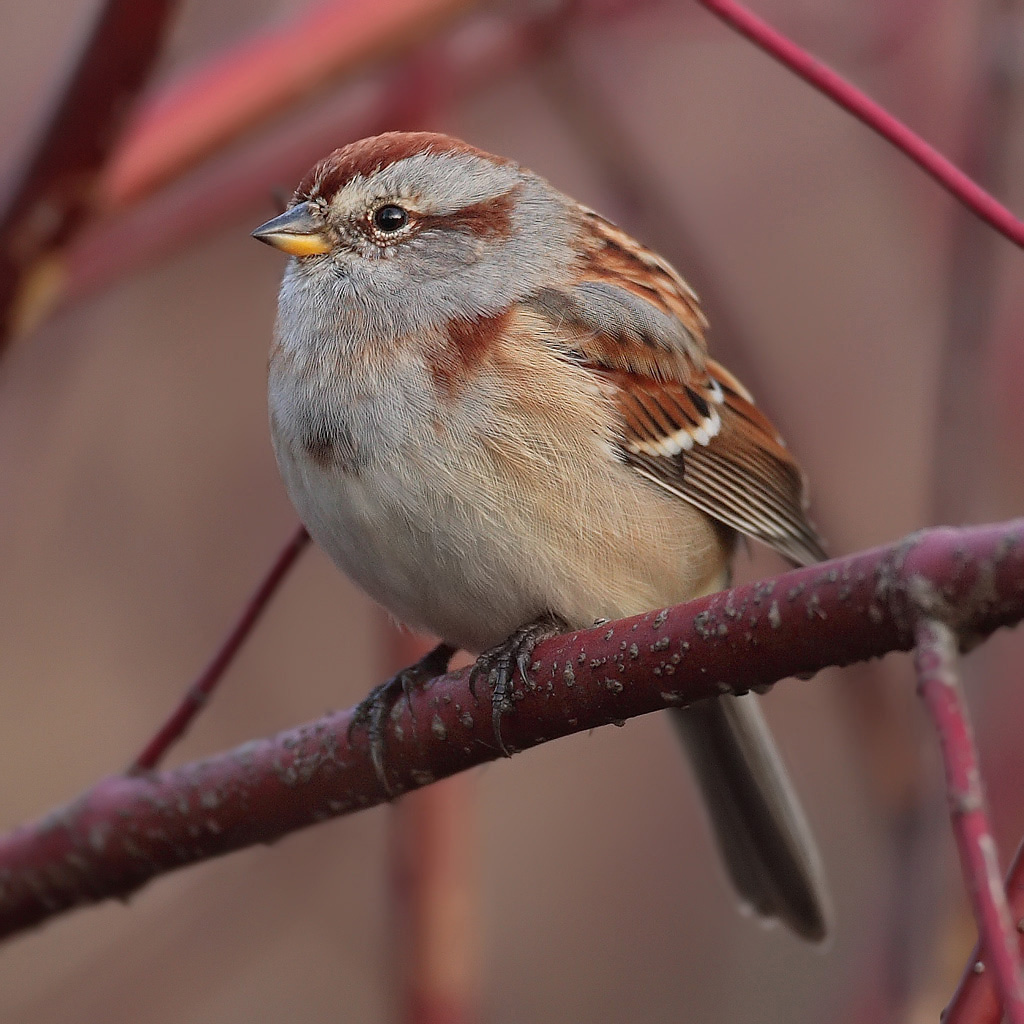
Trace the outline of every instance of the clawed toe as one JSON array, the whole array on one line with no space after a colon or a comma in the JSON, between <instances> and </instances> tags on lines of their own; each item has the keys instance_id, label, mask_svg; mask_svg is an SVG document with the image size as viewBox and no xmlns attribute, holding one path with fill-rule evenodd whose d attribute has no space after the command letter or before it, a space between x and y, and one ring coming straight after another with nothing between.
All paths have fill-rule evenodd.
<instances>
[{"instance_id":1,"label":"clawed toe","mask_svg":"<svg viewBox=\"0 0 1024 1024\"><path fill-rule=\"evenodd\" d=\"M379 783L389 798L394 795L387 781L383 761L383 733L386 716L405 688L401 683L401 673L386 682L374 688L366 698L358 704L348 730L348 738L350 742L355 729L362 726L366 728L371 760Z\"/></svg>"},{"instance_id":2,"label":"clawed toe","mask_svg":"<svg viewBox=\"0 0 1024 1024\"><path fill-rule=\"evenodd\" d=\"M501 718L513 708L516 670L524 683L528 682L527 673L531 665L533 652L539 643L564 631L567 627L566 623L555 615L546 615L521 627L500 645L481 654L470 673L469 685L475 699L477 680L485 677L492 691L492 727L497 744L503 756L512 756L501 735Z\"/></svg>"},{"instance_id":3,"label":"clawed toe","mask_svg":"<svg viewBox=\"0 0 1024 1024\"><path fill-rule=\"evenodd\" d=\"M365 727L371 760L377 778L383 790L390 800L395 794L387 780L383 752L386 718L400 698L404 697L408 703L414 689L425 681L445 672L455 649L446 644L440 644L420 660L373 689L357 706L348 728L348 738L350 742L356 728Z\"/></svg>"}]
</instances>

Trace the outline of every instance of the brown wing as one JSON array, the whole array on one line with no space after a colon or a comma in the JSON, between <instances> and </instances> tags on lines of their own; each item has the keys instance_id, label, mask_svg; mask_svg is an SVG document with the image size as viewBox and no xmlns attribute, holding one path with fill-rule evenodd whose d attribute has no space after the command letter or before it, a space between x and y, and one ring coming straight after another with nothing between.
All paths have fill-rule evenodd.
<instances>
[{"instance_id":1,"label":"brown wing","mask_svg":"<svg viewBox=\"0 0 1024 1024\"><path fill-rule=\"evenodd\" d=\"M621 455L639 474L741 533L764 542L795 563L805 564L827 558L819 537L806 516L805 477L766 416L757 409L745 388L729 372L706 356L705 321L696 296L668 264L589 210L584 218L588 255L581 282L568 291L547 290L531 305L549 319L572 358L593 370L606 384L621 413Z\"/></svg>"},{"instance_id":2,"label":"brown wing","mask_svg":"<svg viewBox=\"0 0 1024 1024\"><path fill-rule=\"evenodd\" d=\"M805 513L805 484L801 471L766 419L735 379L711 359L701 384L656 381L611 370L625 427L622 445L626 460L644 476L740 532L768 544L793 563L806 564L828 557Z\"/></svg>"}]
</instances>

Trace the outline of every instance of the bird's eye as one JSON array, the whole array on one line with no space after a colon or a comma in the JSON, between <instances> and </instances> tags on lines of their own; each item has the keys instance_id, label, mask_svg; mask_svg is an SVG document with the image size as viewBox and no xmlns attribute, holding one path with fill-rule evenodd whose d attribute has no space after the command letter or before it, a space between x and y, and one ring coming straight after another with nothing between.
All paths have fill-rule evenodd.
<instances>
[{"instance_id":1,"label":"bird's eye","mask_svg":"<svg viewBox=\"0 0 1024 1024\"><path fill-rule=\"evenodd\" d=\"M402 207L388 204L381 207L374 212L373 217L374 227L383 232L394 232L405 226L408 221L408 213Z\"/></svg>"}]
</instances>

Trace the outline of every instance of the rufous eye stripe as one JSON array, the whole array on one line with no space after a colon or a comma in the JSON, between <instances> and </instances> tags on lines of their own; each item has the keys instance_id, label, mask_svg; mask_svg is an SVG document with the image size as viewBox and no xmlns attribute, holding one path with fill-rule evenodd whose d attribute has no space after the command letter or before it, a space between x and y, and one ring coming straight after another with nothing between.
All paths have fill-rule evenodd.
<instances>
[{"instance_id":1,"label":"rufous eye stripe","mask_svg":"<svg viewBox=\"0 0 1024 1024\"><path fill-rule=\"evenodd\" d=\"M442 227L446 230L460 230L481 238L509 238L512 234L512 217L520 187L516 186L507 192L444 215L425 215L417 218L418 227L423 231Z\"/></svg>"}]
</instances>

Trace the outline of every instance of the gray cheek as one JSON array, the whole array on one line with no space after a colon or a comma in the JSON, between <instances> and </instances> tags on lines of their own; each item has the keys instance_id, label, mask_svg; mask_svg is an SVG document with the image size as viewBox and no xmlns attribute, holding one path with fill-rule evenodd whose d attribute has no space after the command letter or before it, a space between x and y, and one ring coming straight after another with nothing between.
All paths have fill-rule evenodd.
<instances>
[{"instance_id":1,"label":"gray cheek","mask_svg":"<svg viewBox=\"0 0 1024 1024\"><path fill-rule=\"evenodd\" d=\"M295 347L308 351L358 352L426 331L443 330L452 319L467 321L494 314L554 281L561 282L570 274L575 257L574 234L577 228L570 201L539 180L528 177L522 179L511 233L504 237L482 236L467 231L432 229L379 255L375 250L342 249L327 259L291 260L280 291L279 332Z\"/></svg>"},{"instance_id":2,"label":"gray cheek","mask_svg":"<svg viewBox=\"0 0 1024 1024\"><path fill-rule=\"evenodd\" d=\"M356 350L433 329L442 329L452 319L469 320L494 314L552 282L561 282L570 274L575 258L574 238L577 227L570 201L537 179L524 178L510 234L504 237L479 236L464 230L431 229L379 255L341 252L329 259L310 262L292 261L281 290L281 313L311 347L323 347L327 338L343 349Z\"/></svg>"}]
</instances>

